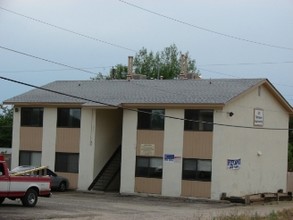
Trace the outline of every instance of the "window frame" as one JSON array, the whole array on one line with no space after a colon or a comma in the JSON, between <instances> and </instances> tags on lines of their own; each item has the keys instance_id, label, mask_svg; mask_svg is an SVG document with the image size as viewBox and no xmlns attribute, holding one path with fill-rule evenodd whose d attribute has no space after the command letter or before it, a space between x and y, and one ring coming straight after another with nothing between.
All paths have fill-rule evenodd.
<instances>
[{"instance_id":1,"label":"window frame","mask_svg":"<svg viewBox=\"0 0 293 220\"><path fill-rule=\"evenodd\" d=\"M21 117L20 121L21 127L43 127L43 122L44 108L42 107L22 107L21 110ZM30 111L27 110L32 110Z\"/></svg>"},{"instance_id":2,"label":"window frame","mask_svg":"<svg viewBox=\"0 0 293 220\"><path fill-rule=\"evenodd\" d=\"M164 117L165 113L165 109L138 109L138 115L137 130L164 130L165 124L165 119ZM155 118L156 116L160 118Z\"/></svg>"},{"instance_id":3,"label":"window frame","mask_svg":"<svg viewBox=\"0 0 293 220\"><path fill-rule=\"evenodd\" d=\"M212 161L211 159L207 159L189 158L183 158L182 163L182 180L194 181L211 182L212 174ZM203 171L199 170L199 162L202 161L209 161L210 163L210 171ZM193 165L197 168L194 170L186 170L185 167L186 167L185 162L189 162L194 162L194 164ZM191 175L192 173L192 177L190 177Z\"/></svg>"},{"instance_id":4,"label":"window frame","mask_svg":"<svg viewBox=\"0 0 293 220\"><path fill-rule=\"evenodd\" d=\"M209 132L213 131L214 117L214 110L210 109L185 109L184 114L184 118L186 119L184 122L184 131L204 131ZM210 114L212 115L207 115ZM193 122L196 121L198 122Z\"/></svg>"},{"instance_id":5,"label":"window frame","mask_svg":"<svg viewBox=\"0 0 293 220\"><path fill-rule=\"evenodd\" d=\"M140 156L136 156L135 174L135 177L152 178L158 179L162 179L163 175L163 158L161 157L152 157ZM152 162L152 160L158 160L158 159L162 160L160 162L161 166L158 166L162 168L157 172L154 172L154 171L159 168L153 167L151 166ZM137 160L141 159L146 160L147 164L147 166L145 167L141 167L140 169L146 169L142 171L140 171L138 166L139 161ZM144 173L146 174L141 174Z\"/></svg>"}]
</instances>

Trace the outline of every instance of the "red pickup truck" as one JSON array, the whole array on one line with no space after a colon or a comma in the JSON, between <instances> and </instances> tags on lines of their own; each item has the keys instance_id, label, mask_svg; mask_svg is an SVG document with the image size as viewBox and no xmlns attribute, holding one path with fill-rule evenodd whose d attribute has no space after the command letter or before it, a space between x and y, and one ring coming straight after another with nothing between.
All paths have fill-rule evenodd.
<instances>
[{"instance_id":1,"label":"red pickup truck","mask_svg":"<svg viewBox=\"0 0 293 220\"><path fill-rule=\"evenodd\" d=\"M9 174L9 170L5 161L3 155L0 155L0 206L6 198L13 200L19 198L24 206L30 207L34 207L37 203L38 199L38 196L46 197L50 197L51 193L50 178L47 176L14 176Z\"/></svg>"}]
</instances>

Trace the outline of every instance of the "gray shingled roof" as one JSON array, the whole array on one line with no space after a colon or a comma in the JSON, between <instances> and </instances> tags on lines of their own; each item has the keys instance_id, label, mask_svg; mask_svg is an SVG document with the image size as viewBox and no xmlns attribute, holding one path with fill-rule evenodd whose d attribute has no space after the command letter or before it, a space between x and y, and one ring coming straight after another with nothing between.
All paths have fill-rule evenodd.
<instances>
[{"instance_id":1,"label":"gray shingled roof","mask_svg":"<svg viewBox=\"0 0 293 220\"><path fill-rule=\"evenodd\" d=\"M9 104L32 103L56 103L63 104L70 103L88 105L100 105L94 102L106 103L111 105L130 104L165 104L169 103L174 104L224 104L258 84L266 81L266 79L218 79L208 80L203 79L199 80L130 80L132 81L120 80L80 81L56 81L43 86L42 88L48 89L71 95L88 99L84 100L70 97L38 89L34 89L30 91L7 100L4 102Z\"/></svg>"}]
</instances>

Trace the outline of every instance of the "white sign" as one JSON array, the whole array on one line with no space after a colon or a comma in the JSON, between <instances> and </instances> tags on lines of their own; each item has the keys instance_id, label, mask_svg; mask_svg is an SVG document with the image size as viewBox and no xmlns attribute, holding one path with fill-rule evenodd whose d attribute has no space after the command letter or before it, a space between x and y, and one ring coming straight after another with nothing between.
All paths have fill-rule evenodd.
<instances>
[{"instance_id":1,"label":"white sign","mask_svg":"<svg viewBox=\"0 0 293 220\"><path fill-rule=\"evenodd\" d=\"M263 109L254 109L254 126L263 126L264 124L264 113Z\"/></svg>"}]
</instances>

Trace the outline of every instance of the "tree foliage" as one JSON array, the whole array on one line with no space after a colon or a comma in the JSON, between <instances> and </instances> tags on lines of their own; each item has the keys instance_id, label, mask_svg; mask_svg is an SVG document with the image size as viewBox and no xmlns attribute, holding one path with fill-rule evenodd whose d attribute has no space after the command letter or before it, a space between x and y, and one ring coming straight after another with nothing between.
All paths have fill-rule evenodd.
<instances>
[{"instance_id":1,"label":"tree foliage","mask_svg":"<svg viewBox=\"0 0 293 220\"><path fill-rule=\"evenodd\" d=\"M138 51L134 57L133 63L133 67L134 73L138 74L145 75L147 79L157 79L161 77L164 79L173 79L178 77L180 73L181 57L181 52L177 48L175 44L173 44L166 48L162 51L158 52L149 51L144 47ZM126 65L118 64L111 69L108 77L104 77L99 72L96 77L92 78L93 80L108 79L126 79L128 70L128 68ZM196 62L188 56L188 51L186 54L188 58L187 63L188 63L187 68L187 73L193 73L199 76L200 74L196 67Z\"/></svg>"},{"instance_id":2,"label":"tree foliage","mask_svg":"<svg viewBox=\"0 0 293 220\"><path fill-rule=\"evenodd\" d=\"M182 52L179 52L175 44L173 44L168 47L164 48L164 51L154 53L153 51L148 52L146 48L142 48L134 57L134 67L135 73L139 74L146 75L147 79L153 79L160 78L161 76L165 79L173 79L178 77L180 73L181 57ZM197 75L201 75L200 74L196 67L196 62L189 57L187 52L188 59L187 61L188 63L187 70L189 73L193 73Z\"/></svg>"},{"instance_id":3,"label":"tree foliage","mask_svg":"<svg viewBox=\"0 0 293 220\"><path fill-rule=\"evenodd\" d=\"M12 143L12 133L13 115L13 109L9 108L6 106L1 106L0 119L0 147L11 147Z\"/></svg>"}]
</instances>

